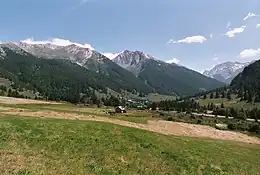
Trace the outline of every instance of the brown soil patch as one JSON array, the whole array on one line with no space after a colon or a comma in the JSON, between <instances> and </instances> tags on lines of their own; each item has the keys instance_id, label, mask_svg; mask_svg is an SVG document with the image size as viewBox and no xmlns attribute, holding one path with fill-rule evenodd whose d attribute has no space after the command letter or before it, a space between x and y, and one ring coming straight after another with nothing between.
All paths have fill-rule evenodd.
<instances>
[{"instance_id":1,"label":"brown soil patch","mask_svg":"<svg viewBox=\"0 0 260 175\"><path fill-rule=\"evenodd\" d=\"M6 97L0 96L0 104L59 104L61 103L54 102L44 101L36 100L26 99L18 98Z\"/></svg>"},{"instance_id":2,"label":"brown soil patch","mask_svg":"<svg viewBox=\"0 0 260 175\"><path fill-rule=\"evenodd\" d=\"M260 139L256 137L249 136L238 132L228 131L224 131L218 130L209 126L198 125L183 123L172 122L160 120L156 121L151 120L146 124L140 124L121 120L104 117L94 116L81 115L70 113L61 112L47 111L42 111L32 112L28 111L10 110L11 109L0 112L3 114L12 115L16 115L32 117L51 118L56 118L74 120L82 120L97 121L111 123L123 126L142 129L164 134L167 135L183 136L196 137L200 137L207 138L225 140L231 140L241 142L256 144L260 144Z\"/></svg>"}]
</instances>

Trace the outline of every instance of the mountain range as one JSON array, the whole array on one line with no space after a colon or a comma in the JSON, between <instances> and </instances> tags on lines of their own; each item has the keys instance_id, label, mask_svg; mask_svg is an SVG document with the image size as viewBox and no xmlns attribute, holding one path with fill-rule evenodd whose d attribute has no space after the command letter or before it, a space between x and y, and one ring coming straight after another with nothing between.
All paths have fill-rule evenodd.
<instances>
[{"instance_id":1,"label":"mountain range","mask_svg":"<svg viewBox=\"0 0 260 175\"><path fill-rule=\"evenodd\" d=\"M45 60L44 64L52 64L51 60L59 61L59 64L66 64L70 63L77 64L72 66L70 65L71 69L76 69L80 70L84 69L81 74L85 74L86 70L92 76L91 83L100 84L100 86L104 86L119 92L122 90L126 90L132 92L136 91L141 92L147 93L152 92L153 89L147 85L142 81L136 77L130 72L122 68L100 53L87 48L79 47L75 45L63 46L59 46L48 44L38 44L32 45L24 43L9 43L0 45L0 48L7 50L5 52L10 54L5 54L7 59L2 60L4 61L10 59L10 55L16 55L17 59L20 57L39 58L35 59L39 62L43 59ZM31 62L36 62L33 60L29 59L27 60ZM82 76L80 75L74 75L77 76ZM14 63L16 63L14 59Z\"/></svg>"},{"instance_id":2,"label":"mountain range","mask_svg":"<svg viewBox=\"0 0 260 175\"><path fill-rule=\"evenodd\" d=\"M211 78L206 77L199 73L181 66L174 63L170 64L156 59L150 55L139 51L130 51L126 50L113 59L113 61L122 67L131 72L135 75L141 79L147 84L155 89L160 93L165 93L165 92L169 94L173 92L179 96L184 95L188 95L193 94L202 90L206 90L215 87L223 86L223 84Z\"/></svg>"},{"instance_id":3,"label":"mountain range","mask_svg":"<svg viewBox=\"0 0 260 175\"><path fill-rule=\"evenodd\" d=\"M16 43L8 43L0 44L1 72L1 76L5 76L12 79L12 81L26 84L25 79L28 81L24 76L20 76L19 70L33 72L39 79L44 78L35 71L34 65L40 66L40 70L46 74L45 70L41 70L41 64L43 64L51 70L55 68L54 64L62 64L56 67L65 67L73 70L67 71L71 73L65 73L63 69L63 75L70 79L72 75L76 77L81 77L79 81L83 79L82 75L86 75L86 81L88 81L88 85L97 88L109 88L119 92L126 90L132 93L146 93L155 92L163 94L176 95L180 96L187 95L191 95L202 90L207 90L216 88L224 85L223 83L181 66L174 64L169 64L159 60L148 54L138 51L131 51L127 50L118 54L118 56L111 60L99 52L98 51L72 44L67 46L59 46L51 44L30 44L22 42ZM19 61L27 66L26 68L19 65ZM13 68L9 65L13 63ZM54 77L56 82L58 77Z\"/></svg>"},{"instance_id":4,"label":"mountain range","mask_svg":"<svg viewBox=\"0 0 260 175\"><path fill-rule=\"evenodd\" d=\"M241 72L243 71L245 67L252 63L252 62L241 63L239 62L233 62L229 61L217 65L212 68L212 69L204 71L204 75L215 79L221 82L223 82L227 84L230 84L233 79Z\"/></svg>"}]
</instances>

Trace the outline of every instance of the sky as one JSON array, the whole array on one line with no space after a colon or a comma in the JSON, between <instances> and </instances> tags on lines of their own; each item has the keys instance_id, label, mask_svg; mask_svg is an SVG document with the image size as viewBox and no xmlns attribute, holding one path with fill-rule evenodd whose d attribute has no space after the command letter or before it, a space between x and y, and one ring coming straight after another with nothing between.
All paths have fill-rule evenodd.
<instances>
[{"instance_id":1,"label":"sky","mask_svg":"<svg viewBox=\"0 0 260 175\"><path fill-rule=\"evenodd\" d=\"M10 42L27 41L28 43L51 42L61 45L71 43L77 43L82 46L91 48L105 54L111 58L124 50L137 50L142 51L151 55L158 59L169 62L173 62L183 65L200 72L211 68L215 65L227 61L234 61L245 62L260 58L260 0L162 0L6 0L1 2L0 11L1 20L0 31L0 42Z\"/></svg>"}]
</instances>

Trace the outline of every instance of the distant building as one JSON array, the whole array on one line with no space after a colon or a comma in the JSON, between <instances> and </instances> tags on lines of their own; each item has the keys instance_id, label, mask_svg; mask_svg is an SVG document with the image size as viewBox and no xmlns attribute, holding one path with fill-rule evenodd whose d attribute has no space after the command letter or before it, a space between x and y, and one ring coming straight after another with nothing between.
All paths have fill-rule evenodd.
<instances>
[{"instance_id":1,"label":"distant building","mask_svg":"<svg viewBox=\"0 0 260 175\"><path fill-rule=\"evenodd\" d=\"M117 106L115 109L115 113L126 113L126 112L125 108L121 106Z\"/></svg>"}]
</instances>

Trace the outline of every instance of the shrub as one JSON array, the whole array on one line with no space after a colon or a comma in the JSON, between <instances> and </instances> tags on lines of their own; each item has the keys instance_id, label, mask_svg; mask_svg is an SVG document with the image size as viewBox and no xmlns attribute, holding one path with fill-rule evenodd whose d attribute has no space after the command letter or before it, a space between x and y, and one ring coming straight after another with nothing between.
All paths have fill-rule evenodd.
<instances>
[{"instance_id":1,"label":"shrub","mask_svg":"<svg viewBox=\"0 0 260 175\"><path fill-rule=\"evenodd\" d=\"M260 133L260 125L258 124L254 124L254 125L250 127L248 131L251 132Z\"/></svg>"},{"instance_id":2,"label":"shrub","mask_svg":"<svg viewBox=\"0 0 260 175\"><path fill-rule=\"evenodd\" d=\"M232 130L236 130L236 125L232 123L233 124L228 124L228 129Z\"/></svg>"},{"instance_id":3,"label":"shrub","mask_svg":"<svg viewBox=\"0 0 260 175\"><path fill-rule=\"evenodd\" d=\"M192 114L192 112L193 111L189 110L185 113L188 114Z\"/></svg>"},{"instance_id":4,"label":"shrub","mask_svg":"<svg viewBox=\"0 0 260 175\"><path fill-rule=\"evenodd\" d=\"M190 116L190 119L195 119L196 118L192 113Z\"/></svg>"},{"instance_id":5,"label":"shrub","mask_svg":"<svg viewBox=\"0 0 260 175\"><path fill-rule=\"evenodd\" d=\"M167 120L168 121L173 121L173 118L172 117L168 117Z\"/></svg>"},{"instance_id":6,"label":"shrub","mask_svg":"<svg viewBox=\"0 0 260 175\"><path fill-rule=\"evenodd\" d=\"M236 127L237 130L243 131L247 131L248 129L247 125L244 123L238 123Z\"/></svg>"}]
</instances>

